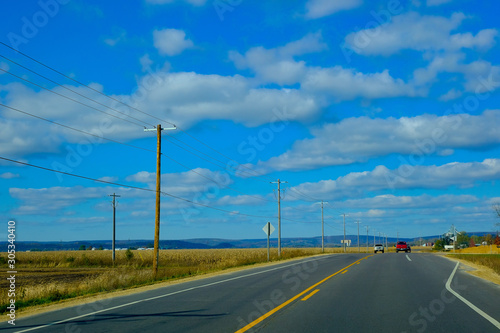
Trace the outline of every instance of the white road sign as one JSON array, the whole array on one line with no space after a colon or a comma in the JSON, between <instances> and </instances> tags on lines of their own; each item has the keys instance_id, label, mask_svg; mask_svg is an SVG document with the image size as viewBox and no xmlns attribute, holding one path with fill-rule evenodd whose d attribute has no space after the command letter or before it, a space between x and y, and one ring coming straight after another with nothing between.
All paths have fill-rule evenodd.
<instances>
[{"instance_id":1,"label":"white road sign","mask_svg":"<svg viewBox=\"0 0 500 333\"><path fill-rule=\"evenodd\" d=\"M274 231L275 229L273 225L269 222L267 222L263 229L266 234L266 235L270 236ZM269 230L269 235L268 233Z\"/></svg>"}]
</instances>

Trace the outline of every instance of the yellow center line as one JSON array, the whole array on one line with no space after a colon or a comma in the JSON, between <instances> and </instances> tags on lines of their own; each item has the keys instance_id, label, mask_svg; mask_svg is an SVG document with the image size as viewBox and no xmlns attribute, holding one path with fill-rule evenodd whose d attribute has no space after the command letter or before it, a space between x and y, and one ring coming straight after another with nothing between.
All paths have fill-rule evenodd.
<instances>
[{"instance_id":1,"label":"yellow center line","mask_svg":"<svg viewBox=\"0 0 500 333\"><path fill-rule=\"evenodd\" d=\"M345 274L348 270L346 270L348 269L344 270L341 274Z\"/></svg>"},{"instance_id":2,"label":"yellow center line","mask_svg":"<svg viewBox=\"0 0 500 333\"><path fill-rule=\"evenodd\" d=\"M374 255L369 255L343 268L320 281L306 289L300 293L290 299L279 305L273 309L242 328L234 333L241 333L245 332L256 325L272 315L294 301L318 286L325 282L329 279L340 273L344 270L358 263L363 260Z\"/></svg>"},{"instance_id":3,"label":"yellow center line","mask_svg":"<svg viewBox=\"0 0 500 333\"><path fill-rule=\"evenodd\" d=\"M301 301L305 301L307 300L316 293L320 291L320 289L317 289L315 290L308 295L301 299Z\"/></svg>"}]
</instances>

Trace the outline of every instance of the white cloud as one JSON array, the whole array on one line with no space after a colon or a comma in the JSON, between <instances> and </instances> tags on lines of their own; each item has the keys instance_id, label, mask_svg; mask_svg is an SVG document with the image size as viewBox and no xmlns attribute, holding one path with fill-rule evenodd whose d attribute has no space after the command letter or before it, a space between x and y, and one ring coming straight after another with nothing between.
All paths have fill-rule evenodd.
<instances>
[{"instance_id":1,"label":"white cloud","mask_svg":"<svg viewBox=\"0 0 500 333\"><path fill-rule=\"evenodd\" d=\"M439 100L443 101L447 101L456 99L462 96L462 94L461 92L456 90L457 89L451 89L445 94L439 97Z\"/></svg>"},{"instance_id":2,"label":"white cloud","mask_svg":"<svg viewBox=\"0 0 500 333\"><path fill-rule=\"evenodd\" d=\"M479 199L472 195L450 195L448 194L436 196L432 196L427 194L423 194L418 196L398 196L389 194L372 197L357 199L350 199L346 200L341 203L342 207L354 209L364 209L367 207L374 209L406 209L431 208L452 207L464 204L474 203L479 201Z\"/></svg>"},{"instance_id":3,"label":"white cloud","mask_svg":"<svg viewBox=\"0 0 500 333\"><path fill-rule=\"evenodd\" d=\"M418 94L413 87L407 84L403 80L393 78L387 70L377 73L364 74L353 69L346 69L339 66L331 68L321 68L311 69L308 73L302 84L302 88L309 93L322 95L337 102L359 98L372 99L403 96L415 96Z\"/></svg>"},{"instance_id":4,"label":"white cloud","mask_svg":"<svg viewBox=\"0 0 500 333\"><path fill-rule=\"evenodd\" d=\"M383 166L377 166L373 171L356 172L348 174L335 180L324 180L314 183L304 183L293 188L306 195L323 198L327 200L338 200L344 198L360 197L369 192L399 189L446 189L452 187L471 187L478 182L485 181L492 181L500 179L500 159L487 159L482 162L456 163L450 163L440 166L402 165L397 169L391 170Z\"/></svg>"},{"instance_id":5,"label":"white cloud","mask_svg":"<svg viewBox=\"0 0 500 333\"><path fill-rule=\"evenodd\" d=\"M452 2L454 0L427 0L427 6L431 7L432 6L437 6L448 3Z\"/></svg>"},{"instance_id":6,"label":"white cloud","mask_svg":"<svg viewBox=\"0 0 500 333\"><path fill-rule=\"evenodd\" d=\"M327 48L326 44L322 42L322 37L320 33L309 34L299 40L291 42L283 46L272 49L266 49L262 47L255 47L250 49L243 55L237 52L233 51L229 53L229 57L235 64L237 68L241 69L250 68L256 73L260 81L264 83L277 83L283 85L291 85L301 81L305 76L307 69L304 61L295 61L294 57L310 53L314 53L322 51Z\"/></svg>"},{"instance_id":7,"label":"white cloud","mask_svg":"<svg viewBox=\"0 0 500 333\"><path fill-rule=\"evenodd\" d=\"M193 47L194 45L190 39L186 39L186 34L183 30L173 29L164 29L162 30L154 30L153 33L154 42L154 46L159 50L160 54L171 56L179 55L185 50Z\"/></svg>"},{"instance_id":8,"label":"white cloud","mask_svg":"<svg viewBox=\"0 0 500 333\"><path fill-rule=\"evenodd\" d=\"M225 173L201 168L197 168L192 170L180 173L162 174L161 180L162 186L162 191L176 196L180 196L191 200L193 195L199 194L208 191L214 187L222 189L231 184L232 181ZM142 171L126 178L126 180L135 182L147 184L150 189L154 189L156 185L156 173L144 171Z\"/></svg>"},{"instance_id":9,"label":"white cloud","mask_svg":"<svg viewBox=\"0 0 500 333\"><path fill-rule=\"evenodd\" d=\"M10 188L9 193L11 197L24 202L17 207L13 213L21 215L41 215L62 214L63 210L67 208L87 201L93 199L104 198L110 193L111 189L105 188L76 186L74 187L58 187L34 189L35 188Z\"/></svg>"},{"instance_id":10,"label":"white cloud","mask_svg":"<svg viewBox=\"0 0 500 333\"><path fill-rule=\"evenodd\" d=\"M301 39L273 49L265 49L261 47L252 48L243 55L236 52L230 52L230 58L239 69L249 68L254 71L259 82L264 84L275 83L282 85L291 85L299 83L304 92L321 100L326 99L328 105L331 101L337 102L359 98L371 99L401 96L413 96L417 95L412 86L407 84L403 80L393 78L387 70L377 73L363 73L353 69L348 69L338 66L327 68L307 66L306 61L298 61L294 59L301 55L325 50L327 46L323 43L320 32L308 35Z\"/></svg>"},{"instance_id":11,"label":"white cloud","mask_svg":"<svg viewBox=\"0 0 500 333\"><path fill-rule=\"evenodd\" d=\"M455 13L449 18L437 16L423 16L415 12L411 12L395 16L390 23L373 28L351 33L347 35L345 39L346 45L356 53L364 55L382 55L386 56L394 54L402 50L408 49L420 51L437 50L458 50L462 48L485 50L490 49L495 43L495 39L498 33L497 29L485 29L478 32L475 36L470 33L458 33L452 34L452 32L458 28L467 17L462 13Z\"/></svg>"},{"instance_id":12,"label":"white cloud","mask_svg":"<svg viewBox=\"0 0 500 333\"><path fill-rule=\"evenodd\" d=\"M177 0L145 0L147 3L159 5L165 4L169 4L174 2ZM208 1L206 0L180 0L178 1L183 1L195 6L203 6Z\"/></svg>"},{"instance_id":13,"label":"white cloud","mask_svg":"<svg viewBox=\"0 0 500 333\"><path fill-rule=\"evenodd\" d=\"M0 174L0 178L5 179L9 179L20 178L20 175L19 174L15 174L10 172L8 172Z\"/></svg>"},{"instance_id":14,"label":"white cloud","mask_svg":"<svg viewBox=\"0 0 500 333\"><path fill-rule=\"evenodd\" d=\"M358 7L362 5L363 1L361 0L309 0L306 4L307 14L306 12L306 17L310 19L315 19L331 15L336 13L342 11L353 9Z\"/></svg>"},{"instance_id":15,"label":"white cloud","mask_svg":"<svg viewBox=\"0 0 500 333\"><path fill-rule=\"evenodd\" d=\"M423 115L410 118L406 117L401 118L373 119L365 117L345 119L338 123L326 124L319 128L312 130L313 137L295 142L291 149L282 155L272 158L266 162L260 162L259 167L268 170L303 170L312 169L335 165L342 165L360 162L365 162L371 158L393 154L403 154L425 159L426 155L440 154L448 155L450 149L483 149L488 146L492 147L500 143L500 133L496 127L491 125L499 122L500 116L500 110L491 110L477 116L471 116L467 114L458 114L446 116Z\"/></svg>"}]
</instances>

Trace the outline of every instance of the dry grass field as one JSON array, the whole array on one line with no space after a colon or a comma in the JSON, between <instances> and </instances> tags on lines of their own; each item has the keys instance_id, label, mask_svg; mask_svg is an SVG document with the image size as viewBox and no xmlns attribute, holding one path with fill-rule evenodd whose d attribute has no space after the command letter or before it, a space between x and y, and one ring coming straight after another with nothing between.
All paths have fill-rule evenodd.
<instances>
[{"instance_id":1,"label":"dry grass field","mask_svg":"<svg viewBox=\"0 0 500 333\"><path fill-rule=\"evenodd\" d=\"M152 272L153 250L117 251L115 265L113 265L111 251L64 251L42 252L16 252L16 305L18 310L29 307L59 301L65 299L152 284L156 282L204 274L230 268L267 262L267 249L213 249L209 250L160 250L159 268L157 278L153 278ZM283 248L281 260L299 257L320 254L322 249L314 248ZM0 312L5 313L8 300L8 280L0 280ZM278 258L277 249L271 249L271 260L275 262ZM329 253L342 252L339 248L329 248L324 251ZM6 262L7 254L0 253L0 262ZM349 252L357 252L357 248L351 248Z\"/></svg>"},{"instance_id":2,"label":"dry grass field","mask_svg":"<svg viewBox=\"0 0 500 333\"><path fill-rule=\"evenodd\" d=\"M466 249L456 250L455 253L450 253L449 256L459 259L465 260L473 263L491 268L496 274L500 275L500 249L495 245L487 245L485 246L471 247Z\"/></svg>"}]
</instances>

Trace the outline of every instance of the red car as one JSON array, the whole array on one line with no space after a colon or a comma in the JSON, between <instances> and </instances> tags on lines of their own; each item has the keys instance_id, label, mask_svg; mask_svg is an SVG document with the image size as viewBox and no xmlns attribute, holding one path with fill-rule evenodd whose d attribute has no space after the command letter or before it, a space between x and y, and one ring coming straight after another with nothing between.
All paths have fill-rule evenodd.
<instances>
[{"instance_id":1,"label":"red car","mask_svg":"<svg viewBox=\"0 0 500 333\"><path fill-rule=\"evenodd\" d=\"M406 253L410 252L411 254L411 247L407 243L403 241L398 241L396 247L396 252L404 251Z\"/></svg>"}]
</instances>

